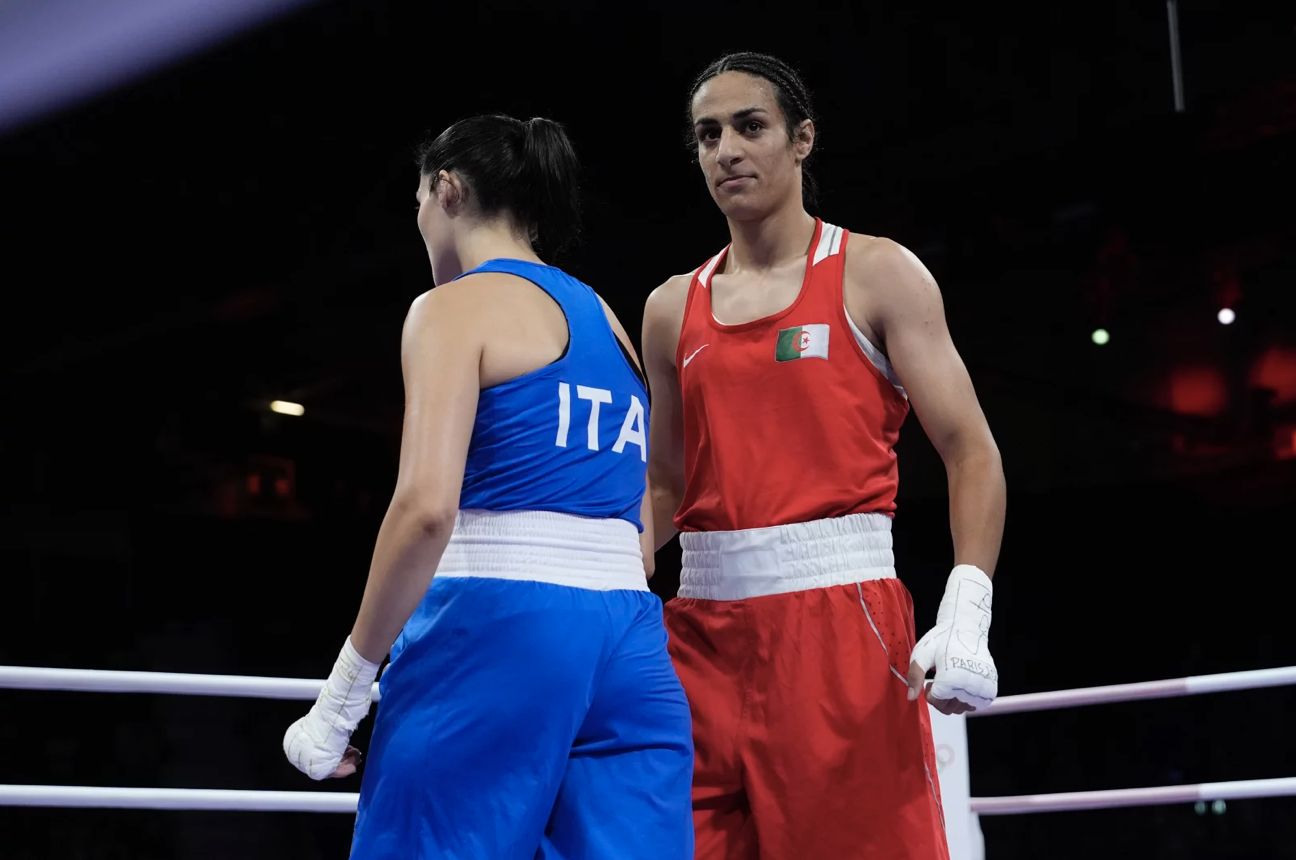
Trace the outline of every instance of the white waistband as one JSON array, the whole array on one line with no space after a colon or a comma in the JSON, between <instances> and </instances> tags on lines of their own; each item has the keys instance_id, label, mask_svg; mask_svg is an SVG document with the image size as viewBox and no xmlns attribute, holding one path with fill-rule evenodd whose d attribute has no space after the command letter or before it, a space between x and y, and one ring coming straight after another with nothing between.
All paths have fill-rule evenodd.
<instances>
[{"instance_id":1,"label":"white waistband","mask_svg":"<svg viewBox=\"0 0 1296 860\"><path fill-rule=\"evenodd\" d=\"M538 582L595 590L648 590L638 531L634 525L622 519L588 518L553 512L460 510L453 531L436 573L437 577L477 577Z\"/></svg>"},{"instance_id":2,"label":"white waistband","mask_svg":"<svg viewBox=\"0 0 1296 860\"><path fill-rule=\"evenodd\" d=\"M883 514L857 514L765 528L730 531L685 532L680 535L683 552L679 597L717 600L735 600L895 577L890 517Z\"/></svg>"}]
</instances>

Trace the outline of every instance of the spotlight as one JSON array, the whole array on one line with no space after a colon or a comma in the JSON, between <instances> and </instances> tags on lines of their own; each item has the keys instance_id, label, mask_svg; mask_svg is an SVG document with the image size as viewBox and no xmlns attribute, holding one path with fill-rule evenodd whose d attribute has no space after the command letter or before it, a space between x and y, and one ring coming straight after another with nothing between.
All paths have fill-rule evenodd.
<instances>
[{"instance_id":1,"label":"spotlight","mask_svg":"<svg viewBox=\"0 0 1296 860\"><path fill-rule=\"evenodd\" d=\"M1108 343L1110 339L1110 335L1105 329L1099 328L1094 331L1091 336L1093 343L1100 345L1104 345Z\"/></svg>"},{"instance_id":2,"label":"spotlight","mask_svg":"<svg viewBox=\"0 0 1296 860\"><path fill-rule=\"evenodd\" d=\"M1206 811L1207 807L1206 802L1198 800L1194 805L1194 810L1197 815L1204 815Z\"/></svg>"},{"instance_id":3,"label":"spotlight","mask_svg":"<svg viewBox=\"0 0 1296 860\"><path fill-rule=\"evenodd\" d=\"M1221 324L1228 325L1234 322L1236 318L1235 312L1229 308L1224 308L1219 311L1217 316L1218 320Z\"/></svg>"},{"instance_id":4,"label":"spotlight","mask_svg":"<svg viewBox=\"0 0 1296 860\"><path fill-rule=\"evenodd\" d=\"M1220 799L1213 802L1211 807L1214 814L1221 815L1225 813L1226 809L1226 804L1224 800Z\"/></svg>"},{"instance_id":5,"label":"spotlight","mask_svg":"<svg viewBox=\"0 0 1296 860\"><path fill-rule=\"evenodd\" d=\"M304 415L304 407L300 404L285 401L275 400L270 403L270 409L274 412L287 415L300 416Z\"/></svg>"}]
</instances>

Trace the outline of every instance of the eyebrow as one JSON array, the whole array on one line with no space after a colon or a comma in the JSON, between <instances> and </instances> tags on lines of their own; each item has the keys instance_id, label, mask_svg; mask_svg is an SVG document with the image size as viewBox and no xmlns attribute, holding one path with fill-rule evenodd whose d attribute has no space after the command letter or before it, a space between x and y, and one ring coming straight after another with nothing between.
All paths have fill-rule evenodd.
<instances>
[{"instance_id":1,"label":"eyebrow","mask_svg":"<svg viewBox=\"0 0 1296 860\"><path fill-rule=\"evenodd\" d=\"M765 113L766 109L759 107L749 107L735 112L731 117L735 120L741 121L756 113ZM719 121L710 117L704 117L695 121L695 126L714 124L719 124Z\"/></svg>"}]
</instances>

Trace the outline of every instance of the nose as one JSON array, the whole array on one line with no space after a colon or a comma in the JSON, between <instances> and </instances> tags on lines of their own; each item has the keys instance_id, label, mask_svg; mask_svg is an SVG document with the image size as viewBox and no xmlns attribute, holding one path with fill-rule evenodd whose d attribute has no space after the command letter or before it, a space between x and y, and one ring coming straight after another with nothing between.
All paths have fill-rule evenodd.
<instances>
[{"instance_id":1,"label":"nose","mask_svg":"<svg viewBox=\"0 0 1296 860\"><path fill-rule=\"evenodd\" d=\"M725 127L721 131L719 143L716 152L717 161L723 166L729 167L743 159L742 137L737 131L729 127Z\"/></svg>"}]
</instances>

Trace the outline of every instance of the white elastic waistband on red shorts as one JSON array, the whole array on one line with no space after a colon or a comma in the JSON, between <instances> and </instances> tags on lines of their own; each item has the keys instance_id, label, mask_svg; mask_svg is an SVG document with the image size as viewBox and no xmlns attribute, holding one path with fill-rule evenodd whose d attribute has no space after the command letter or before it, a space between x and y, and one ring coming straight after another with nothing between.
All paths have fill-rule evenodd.
<instances>
[{"instance_id":1,"label":"white elastic waistband on red shorts","mask_svg":"<svg viewBox=\"0 0 1296 860\"><path fill-rule=\"evenodd\" d=\"M648 590L638 529L626 520L609 518L589 518L554 512L459 510L450 541L437 568L436 577L476 577L538 582L594 590Z\"/></svg>"},{"instance_id":2,"label":"white elastic waistband on red shorts","mask_svg":"<svg viewBox=\"0 0 1296 860\"><path fill-rule=\"evenodd\" d=\"M715 600L735 600L895 577L890 516L875 513L852 515L765 528L729 531L681 532L680 537L683 553L679 597Z\"/></svg>"}]
</instances>

